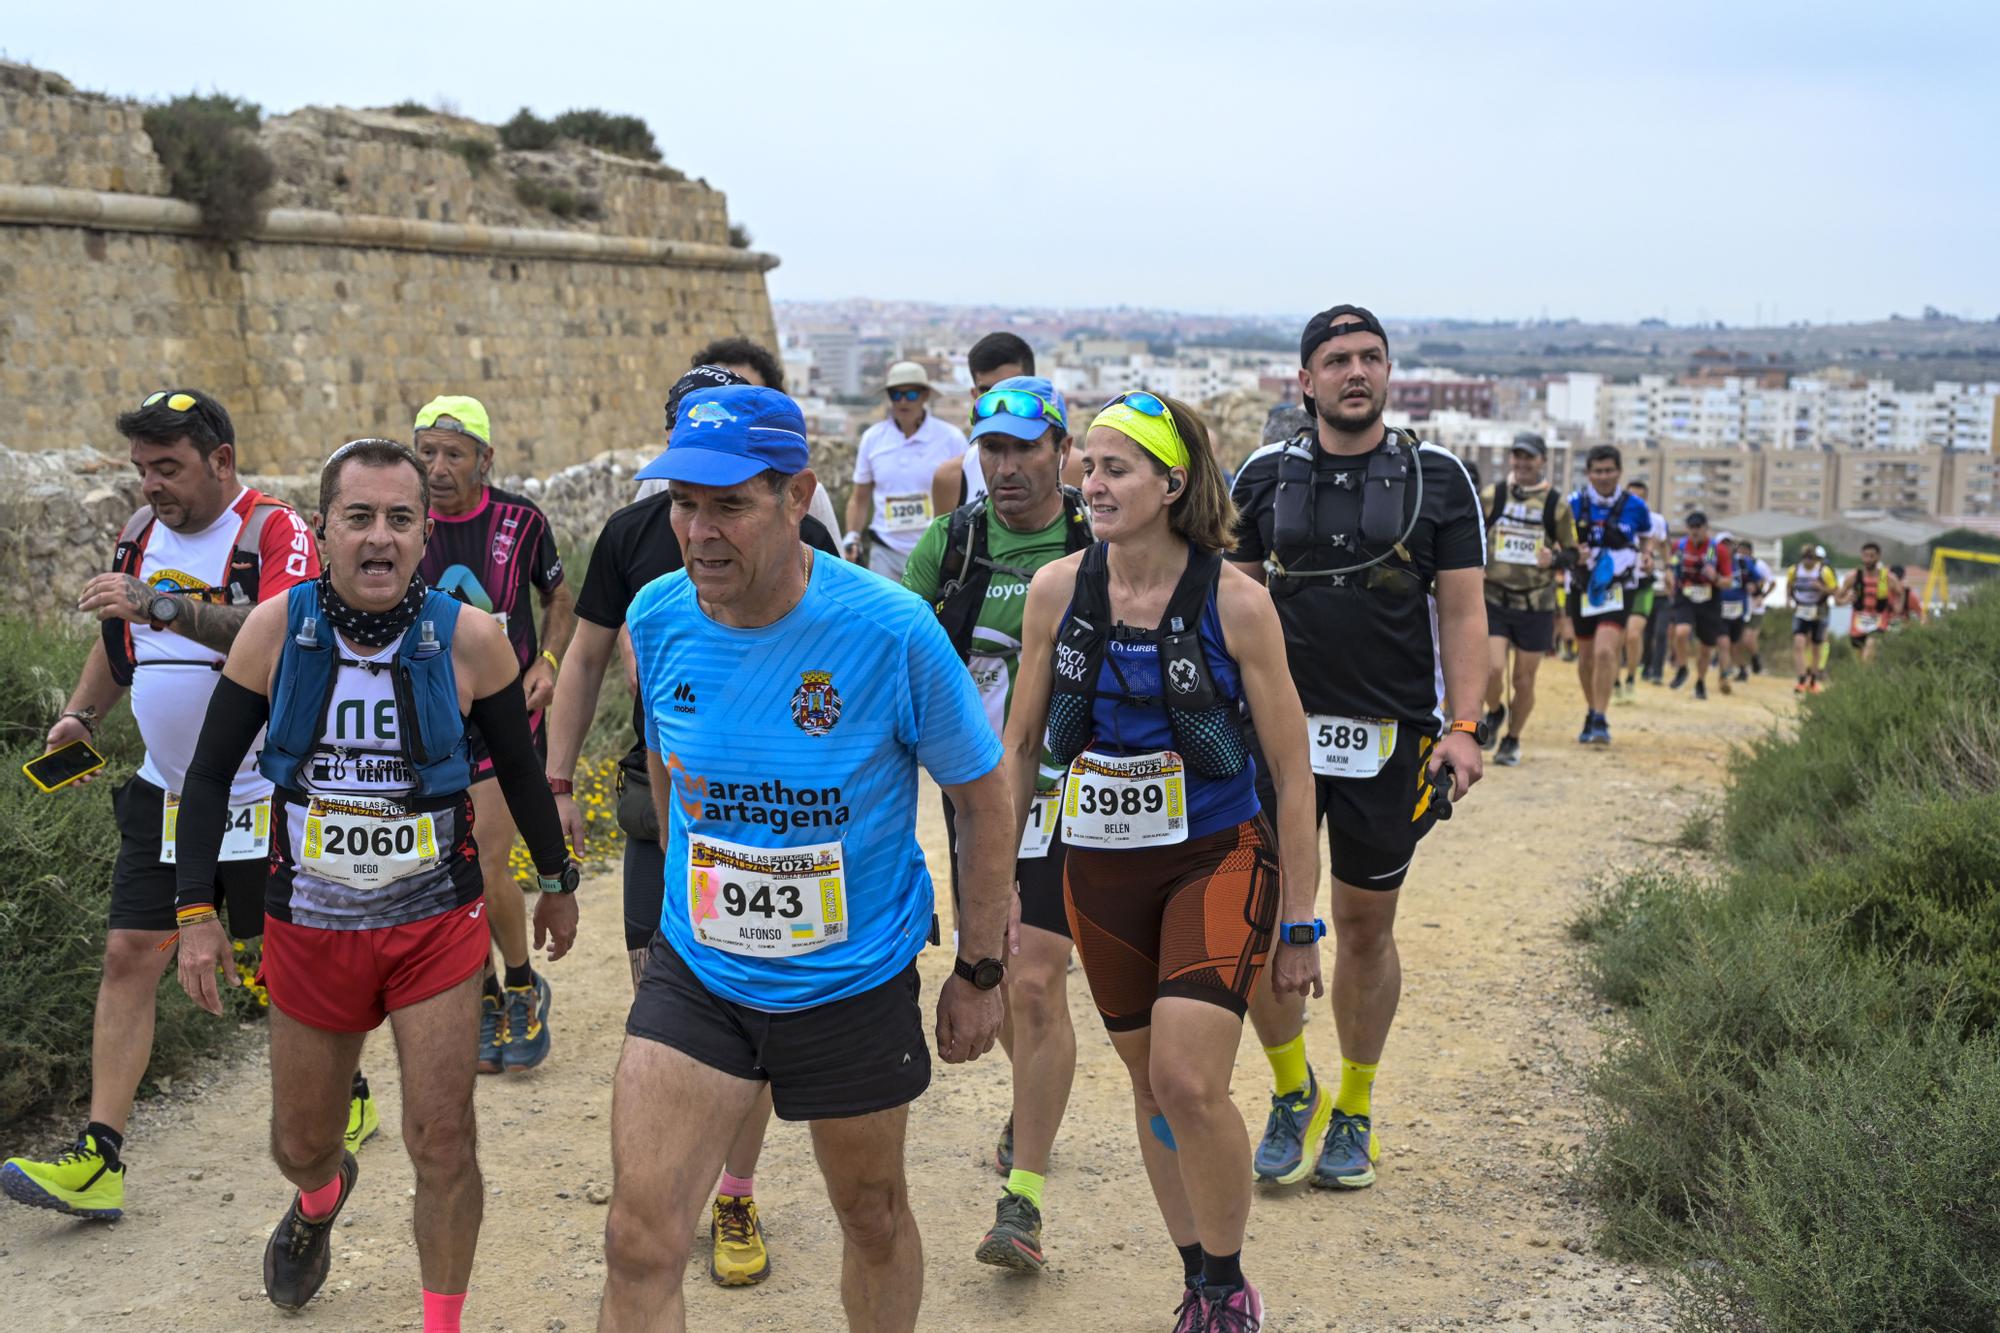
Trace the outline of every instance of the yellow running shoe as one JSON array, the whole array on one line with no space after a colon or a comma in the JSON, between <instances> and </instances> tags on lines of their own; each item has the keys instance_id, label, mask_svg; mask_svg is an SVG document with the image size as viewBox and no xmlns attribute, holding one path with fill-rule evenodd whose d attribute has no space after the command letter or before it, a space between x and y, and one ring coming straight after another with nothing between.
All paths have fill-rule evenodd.
<instances>
[{"instance_id":1,"label":"yellow running shoe","mask_svg":"<svg viewBox=\"0 0 2000 1333\"><path fill-rule=\"evenodd\" d=\"M761 1231L756 1204L751 1198L717 1195L712 1206L712 1242L711 1277L716 1284L726 1287L756 1285L770 1274L770 1260Z\"/></svg>"},{"instance_id":2,"label":"yellow running shoe","mask_svg":"<svg viewBox=\"0 0 2000 1333\"><path fill-rule=\"evenodd\" d=\"M379 1114L371 1096L364 1087L351 1097L348 1121L344 1136L345 1149L350 1152L358 1151L362 1145L378 1133L380 1126Z\"/></svg>"},{"instance_id":3,"label":"yellow running shoe","mask_svg":"<svg viewBox=\"0 0 2000 1333\"><path fill-rule=\"evenodd\" d=\"M122 1216L124 1165L108 1165L93 1135L84 1134L74 1147L50 1163L15 1157L0 1165L0 1191L21 1204L91 1219L116 1220Z\"/></svg>"}]
</instances>

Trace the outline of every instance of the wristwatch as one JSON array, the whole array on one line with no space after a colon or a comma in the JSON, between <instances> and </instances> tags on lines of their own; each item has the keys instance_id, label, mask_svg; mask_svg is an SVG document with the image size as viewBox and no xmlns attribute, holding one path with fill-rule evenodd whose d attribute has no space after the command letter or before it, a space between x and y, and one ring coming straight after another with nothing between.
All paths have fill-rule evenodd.
<instances>
[{"instance_id":1,"label":"wristwatch","mask_svg":"<svg viewBox=\"0 0 2000 1333\"><path fill-rule=\"evenodd\" d=\"M1312 945L1325 936L1326 928L1324 920L1316 918L1309 922L1281 923L1278 928L1280 941L1286 944L1301 946Z\"/></svg>"},{"instance_id":2,"label":"wristwatch","mask_svg":"<svg viewBox=\"0 0 2000 1333\"><path fill-rule=\"evenodd\" d=\"M1490 728L1483 719L1477 722L1462 720L1453 720L1446 734L1459 733L1471 734L1482 748L1490 743Z\"/></svg>"},{"instance_id":3,"label":"wristwatch","mask_svg":"<svg viewBox=\"0 0 2000 1333\"><path fill-rule=\"evenodd\" d=\"M539 888L542 893L571 894L576 892L580 882L580 871L576 861L570 859L557 877L539 876Z\"/></svg>"},{"instance_id":4,"label":"wristwatch","mask_svg":"<svg viewBox=\"0 0 2000 1333\"><path fill-rule=\"evenodd\" d=\"M154 628L164 628L176 619L182 606L181 599L169 593L156 593L150 600L147 607L147 616Z\"/></svg>"},{"instance_id":5,"label":"wristwatch","mask_svg":"<svg viewBox=\"0 0 2000 1333\"><path fill-rule=\"evenodd\" d=\"M969 965L962 957L954 960L954 974L983 991L989 991L1000 985L1005 973L1005 965L1001 960L988 957Z\"/></svg>"}]
</instances>

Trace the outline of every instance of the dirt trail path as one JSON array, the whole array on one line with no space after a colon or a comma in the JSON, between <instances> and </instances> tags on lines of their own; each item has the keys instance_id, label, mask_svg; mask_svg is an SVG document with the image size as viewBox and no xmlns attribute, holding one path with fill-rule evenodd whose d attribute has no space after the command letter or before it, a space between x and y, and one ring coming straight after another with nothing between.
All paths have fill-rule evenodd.
<instances>
[{"instance_id":1,"label":"dirt trail path","mask_svg":"<svg viewBox=\"0 0 2000 1333\"><path fill-rule=\"evenodd\" d=\"M1378 1187L1342 1197L1305 1189L1259 1194L1245 1264L1266 1295L1273 1330L1369 1330L1505 1324L1540 1329L1662 1328L1665 1310L1656 1278L1589 1253L1592 1218L1562 1195L1559 1161L1585 1122L1571 1063L1596 1048L1598 1011L1581 992L1564 930L1589 877L1609 866L1658 855L1687 813L1712 797L1727 750L1790 707L1789 681L1767 677L1703 704L1652 686L1612 713L1617 742L1608 752L1580 752L1571 737L1581 711L1573 669L1551 662L1522 766L1490 776L1424 846L1402 906L1403 1004L1376 1093L1386 1148ZM110 1227L0 1206L0 1260L11 1328L120 1330L389 1329L417 1327L417 1276L409 1229L411 1176L392 1122L401 1101L387 1032L371 1040L366 1060L388 1131L363 1150L361 1185L339 1224L329 1285L297 1325L261 1297L260 1250L287 1194L266 1158L267 1071L261 1050L209 1066L141 1109L131 1131L127 1219ZM981 1267L969 1257L998 1197L990 1145L1007 1112L1007 1064L999 1057L939 1072L913 1117L909 1167L928 1256L923 1328L953 1331L1022 1323L1080 1333L1167 1327L1180 1274L1137 1163L1126 1084L1077 973L1071 978L1080 1070L1048 1184L1050 1270L1037 1281ZM556 1054L536 1075L480 1080L479 1113L488 1199L466 1329L527 1333L594 1328L605 1209L591 1199L609 1179L609 1090L629 995L612 877L598 876L584 888L585 936L575 956L554 966ZM776 1126L757 1177L776 1271L760 1289L721 1291L705 1281L705 1243L688 1278L692 1329L786 1330L839 1328L837 1234L801 1127ZM1255 1134L1263 1123L1269 1072L1253 1038L1240 1052L1235 1096ZM1337 1068L1332 1024L1322 1009L1306 1031L1317 1068ZM934 794L926 793L924 839L936 865L943 837ZM934 950L923 961L927 1005L949 962Z\"/></svg>"}]
</instances>

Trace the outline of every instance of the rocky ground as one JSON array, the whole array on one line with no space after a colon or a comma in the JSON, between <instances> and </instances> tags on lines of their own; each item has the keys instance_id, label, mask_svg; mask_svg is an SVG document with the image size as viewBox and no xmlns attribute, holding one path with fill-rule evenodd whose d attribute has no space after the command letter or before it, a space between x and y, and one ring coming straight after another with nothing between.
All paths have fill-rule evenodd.
<instances>
[{"instance_id":1,"label":"rocky ground","mask_svg":"<svg viewBox=\"0 0 2000 1333\"><path fill-rule=\"evenodd\" d=\"M1592 1252L1593 1215L1565 1189L1564 1166L1586 1123L1577 1069L1601 1043L1607 1016L1582 990L1566 928L1593 878L1621 865L1678 855L1665 846L1688 813L1715 799L1728 750L1789 709L1788 681L1765 678L1704 704L1652 686L1612 711L1616 745L1582 753L1570 738L1581 714L1573 669L1551 662L1522 766L1490 775L1424 846L1402 904L1403 1004L1376 1092L1386 1150L1377 1187L1347 1196L1298 1189L1259 1193L1244 1260L1279 1331L1508 1326L1552 1330L1663 1328L1671 1315L1659 1277ZM8 1205L0 1213L0 1261L12 1329L37 1330L393 1329L418 1327L417 1276L409 1229L411 1175L393 1128L398 1082L386 1033L372 1040L366 1060L388 1131L363 1150L361 1184L339 1225L330 1283L295 1326L261 1295L260 1251L288 1193L266 1158L267 1073L259 1036L141 1108L130 1133L127 1217L115 1225L78 1223ZM991 1143L1007 1112L1008 1068L1000 1057L940 1071L912 1119L909 1164L928 1257L924 1329L980 1329L1017 1322L1080 1333L1168 1327L1180 1276L1136 1159L1125 1081L1077 973L1071 991L1081 1067L1047 1186L1049 1270L1037 1279L986 1269L970 1259L998 1192ZM479 1106L488 1200L466 1329L535 1333L593 1327L608 1186L610 1085L629 993L613 877L599 876L584 887L584 935L576 954L554 965L556 1053L536 1074L481 1080ZM719 1290L690 1268L690 1327L787 1331L839 1325L837 1228L824 1201L805 1132L776 1126L757 1177L775 1273L758 1289ZM1253 1040L1240 1052L1235 1096L1254 1132L1262 1124L1269 1072ZM1322 1011L1307 1031L1317 1067L1336 1067L1332 1024ZM925 798L922 834L935 862L943 841L935 799ZM928 997L949 967L936 950L923 959Z\"/></svg>"}]
</instances>

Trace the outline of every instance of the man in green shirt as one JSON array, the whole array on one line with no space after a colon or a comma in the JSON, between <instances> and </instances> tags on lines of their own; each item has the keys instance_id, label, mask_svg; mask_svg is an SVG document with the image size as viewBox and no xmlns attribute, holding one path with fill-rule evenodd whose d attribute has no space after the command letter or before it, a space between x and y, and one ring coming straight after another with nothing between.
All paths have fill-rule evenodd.
<instances>
[{"instance_id":1,"label":"man in green shirt","mask_svg":"<svg viewBox=\"0 0 2000 1333\"><path fill-rule=\"evenodd\" d=\"M1034 571L1090 543L1088 518L1080 497L1059 480L1070 446L1064 399L1046 378L1016 376L1000 382L975 401L970 446L978 448L988 493L929 524L902 572L904 586L931 602L960 656L968 663L996 736L1002 732L1020 656L1023 610ZM1010 958L1005 985L1007 1011L1001 1038L1014 1067L1013 1109L996 1154L996 1166L1008 1178L994 1224L975 1251L981 1262L1029 1271L1042 1269L1041 1213L1044 1172L1074 1077L1076 1045L1067 1005L1066 978L1071 942L1063 891L1063 852L1054 815L1061 774L1045 764L1016 865L1021 917L1018 953ZM946 801L945 815L952 846L954 902L959 882L954 814Z\"/></svg>"}]
</instances>

